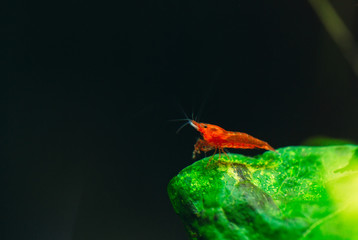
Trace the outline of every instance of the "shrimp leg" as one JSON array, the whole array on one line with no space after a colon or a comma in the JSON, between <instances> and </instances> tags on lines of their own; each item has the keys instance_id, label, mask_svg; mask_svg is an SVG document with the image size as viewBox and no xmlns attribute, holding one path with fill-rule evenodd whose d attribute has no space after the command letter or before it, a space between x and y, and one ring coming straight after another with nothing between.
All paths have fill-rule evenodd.
<instances>
[{"instance_id":1,"label":"shrimp leg","mask_svg":"<svg viewBox=\"0 0 358 240\"><path fill-rule=\"evenodd\" d=\"M217 151L217 148L215 148L215 150L213 154L210 158L206 166L206 169L208 167L211 161L214 157ZM220 149L219 152L220 154ZM220 159L220 156L219 157Z\"/></svg>"}]
</instances>

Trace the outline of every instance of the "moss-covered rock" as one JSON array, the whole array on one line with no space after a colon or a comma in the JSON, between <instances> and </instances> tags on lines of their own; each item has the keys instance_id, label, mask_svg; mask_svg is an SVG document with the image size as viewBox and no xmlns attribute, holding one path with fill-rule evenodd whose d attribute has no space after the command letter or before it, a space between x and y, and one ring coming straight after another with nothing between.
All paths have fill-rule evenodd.
<instances>
[{"instance_id":1,"label":"moss-covered rock","mask_svg":"<svg viewBox=\"0 0 358 240\"><path fill-rule=\"evenodd\" d=\"M268 151L261 155L254 157L248 157L237 154L229 154L230 159L225 155L215 156L207 167L209 157L196 162L184 169L175 177L171 181L168 187L169 196L175 211L181 217L192 239L205 239L209 240L226 239L358 239L358 145L343 145L324 147L289 147L278 149L278 153Z\"/></svg>"}]
</instances>

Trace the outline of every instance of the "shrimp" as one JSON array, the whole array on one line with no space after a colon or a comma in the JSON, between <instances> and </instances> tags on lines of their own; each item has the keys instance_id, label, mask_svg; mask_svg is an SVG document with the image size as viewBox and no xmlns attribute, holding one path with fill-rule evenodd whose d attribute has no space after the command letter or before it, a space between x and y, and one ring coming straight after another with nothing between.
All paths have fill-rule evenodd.
<instances>
[{"instance_id":1,"label":"shrimp","mask_svg":"<svg viewBox=\"0 0 358 240\"><path fill-rule=\"evenodd\" d=\"M214 155L218 151L223 153L227 155L224 149L226 148L241 149L251 149L258 148L273 151L277 151L266 142L253 137L248 134L240 132L227 131L224 129L216 125L204 123L199 123L193 120L189 120L189 124L199 131L203 139L199 138L194 146L193 158L202 151L203 152L207 152L211 150L215 150Z\"/></svg>"}]
</instances>

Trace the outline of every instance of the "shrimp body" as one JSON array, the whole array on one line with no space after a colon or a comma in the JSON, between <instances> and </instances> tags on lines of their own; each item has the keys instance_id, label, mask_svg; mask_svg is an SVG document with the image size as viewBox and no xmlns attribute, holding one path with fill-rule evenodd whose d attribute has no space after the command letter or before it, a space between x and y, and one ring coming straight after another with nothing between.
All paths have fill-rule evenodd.
<instances>
[{"instance_id":1,"label":"shrimp body","mask_svg":"<svg viewBox=\"0 0 358 240\"><path fill-rule=\"evenodd\" d=\"M202 151L206 152L212 150L219 150L219 153L224 151L225 148L244 149L251 149L258 148L267 150L276 151L266 142L255 138L248 134L240 132L227 131L224 129L216 125L204 123L199 123L193 120L190 120L190 124L202 135L203 139L199 139L195 145L193 156L194 158L196 153L200 153Z\"/></svg>"}]
</instances>

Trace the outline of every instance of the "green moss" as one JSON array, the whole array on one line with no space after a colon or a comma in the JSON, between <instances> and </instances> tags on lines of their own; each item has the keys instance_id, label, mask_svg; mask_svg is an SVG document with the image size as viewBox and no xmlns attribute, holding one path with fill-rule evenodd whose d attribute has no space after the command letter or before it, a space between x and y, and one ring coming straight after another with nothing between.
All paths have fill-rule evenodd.
<instances>
[{"instance_id":1,"label":"green moss","mask_svg":"<svg viewBox=\"0 0 358 240\"><path fill-rule=\"evenodd\" d=\"M208 167L208 157L196 162L184 169L175 177L171 181L168 187L169 196L175 211L180 216L188 231L191 239L206 239L210 240L221 239L358 239L358 229L355 225L358 221L358 146L352 145L343 145L324 147L288 147L277 150L280 154L268 151L263 154L253 158L237 154L229 154L230 160L223 154L219 160L216 154Z\"/></svg>"}]
</instances>

